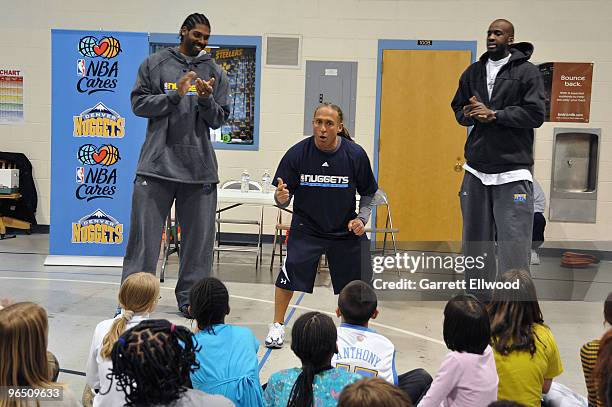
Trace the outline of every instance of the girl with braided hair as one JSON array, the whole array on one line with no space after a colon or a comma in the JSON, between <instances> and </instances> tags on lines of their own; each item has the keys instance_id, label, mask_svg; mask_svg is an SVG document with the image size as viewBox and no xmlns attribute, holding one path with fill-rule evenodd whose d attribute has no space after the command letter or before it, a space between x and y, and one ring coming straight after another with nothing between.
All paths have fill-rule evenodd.
<instances>
[{"instance_id":1,"label":"girl with braided hair","mask_svg":"<svg viewBox=\"0 0 612 407\"><path fill-rule=\"evenodd\" d=\"M113 346L111 354L112 365L111 376L117 387L125 395L125 406L130 407L161 406L184 407L198 406L225 407L235 406L232 402L220 395L211 395L189 388L189 374L199 366L194 354L199 348L190 330L184 327L175 325L166 320L146 320L122 334Z\"/></svg>"},{"instance_id":2,"label":"girl with braided hair","mask_svg":"<svg viewBox=\"0 0 612 407\"><path fill-rule=\"evenodd\" d=\"M190 295L190 312L197 322L197 332L194 338L202 348L195 354L200 367L191 373L191 380L194 388L210 394L221 394L234 402L236 406L253 407L263 406L263 395L259 379L257 352L259 348L259 343L250 329L225 323L225 318L230 312L228 291L225 285L219 280L215 278L205 278L198 282L192 289Z\"/></svg>"},{"instance_id":3,"label":"girl with braided hair","mask_svg":"<svg viewBox=\"0 0 612 407\"><path fill-rule=\"evenodd\" d=\"M86 379L88 384L96 393L93 400L93 407L112 406L122 405L125 401L123 393L117 390L115 386L111 386L111 381L108 376L113 366L110 358L113 345L124 331L137 325L143 321L149 319L149 314L154 310L159 298L160 290L159 280L152 274L141 272L129 276L121 285L118 296L118 301L122 310L115 318L102 321L96 326L91 345L86 370Z\"/></svg>"},{"instance_id":4,"label":"girl with braided hair","mask_svg":"<svg viewBox=\"0 0 612 407\"><path fill-rule=\"evenodd\" d=\"M343 388L349 384L358 381L362 376L343 369L333 368L331 364L332 357L337 351L337 331L333 320L328 316L319 312L308 312L298 318L294 324L292 331L291 349L302 362L302 368L287 369L273 374L269 380L264 395L265 405L271 407L309 407L314 406L319 407L336 406Z\"/></svg>"}]
</instances>

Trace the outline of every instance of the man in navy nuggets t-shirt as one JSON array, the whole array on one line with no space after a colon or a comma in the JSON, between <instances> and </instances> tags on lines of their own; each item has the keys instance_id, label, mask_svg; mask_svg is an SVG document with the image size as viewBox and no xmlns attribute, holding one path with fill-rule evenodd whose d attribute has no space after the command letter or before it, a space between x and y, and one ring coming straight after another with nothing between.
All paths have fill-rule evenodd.
<instances>
[{"instance_id":1,"label":"man in navy nuggets t-shirt","mask_svg":"<svg viewBox=\"0 0 612 407\"><path fill-rule=\"evenodd\" d=\"M326 103L317 107L313 120L313 135L291 147L280 162L275 177L275 200L280 207L287 207L293 196L293 214L286 258L276 281L274 321L265 340L266 347L281 348L284 341L284 317L294 291L312 293L319 260L322 254L326 254L335 295L339 293L345 285L354 280L371 281L371 265L368 240L364 233L370 210L369 206L378 187L371 168L369 159L362 147L352 141L343 125L342 111L338 106ZM359 215L355 212L357 192L361 196Z\"/></svg>"}]
</instances>

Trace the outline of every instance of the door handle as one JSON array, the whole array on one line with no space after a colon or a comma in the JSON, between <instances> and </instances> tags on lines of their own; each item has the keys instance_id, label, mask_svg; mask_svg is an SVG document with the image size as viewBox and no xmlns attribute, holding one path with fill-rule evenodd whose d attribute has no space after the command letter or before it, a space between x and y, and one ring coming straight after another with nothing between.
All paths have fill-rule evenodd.
<instances>
[{"instance_id":1,"label":"door handle","mask_svg":"<svg viewBox=\"0 0 612 407\"><path fill-rule=\"evenodd\" d=\"M463 168L463 164L460 157L457 157L456 162L454 166L454 171L457 172L461 172Z\"/></svg>"}]
</instances>

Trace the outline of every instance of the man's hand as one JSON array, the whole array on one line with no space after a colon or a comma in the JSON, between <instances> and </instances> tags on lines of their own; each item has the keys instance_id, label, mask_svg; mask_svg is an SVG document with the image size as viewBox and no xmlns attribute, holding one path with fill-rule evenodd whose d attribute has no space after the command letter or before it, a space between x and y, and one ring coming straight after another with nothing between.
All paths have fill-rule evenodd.
<instances>
[{"instance_id":1,"label":"man's hand","mask_svg":"<svg viewBox=\"0 0 612 407\"><path fill-rule=\"evenodd\" d=\"M196 89L198 96L204 98L208 98L213 92L213 86L215 82L215 78L213 77L208 81L204 81L198 77L195 82Z\"/></svg>"},{"instance_id":2,"label":"man's hand","mask_svg":"<svg viewBox=\"0 0 612 407\"><path fill-rule=\"evenodd\" d=\"M289 201L290 197L290 192L286 187L288 186L283 181L281 177L277 178L277 184L278 184L277 188L275 192L276 199L279 203L283 205Z\"/></svg>"},{"instance_id":3,"label":"man's hand","mask_svg":"<svg viewBox=\"0 0 612 407\"><path fill-rule=\"evenodd\" d=\"M357 218L350 220L348 224L348 230L353 232L355 235L360 236L364 234L365 232L365 226L362 220L358 218Z\"/></svg>"},{"instance_id":4,"label":"man's hand","mask_svg":"<svg viewBox=\"0 0 612 407\"><path fill-rule=\"evenodd\" d=\"M192 84L192 82L196 77L197 76L196 72L192 71L190 71L180 78L177 84L177 91L182 98L189 90Z\"/></svg>"},{"instance_id":5,"label":"man's hand","mask_svg":"<svg viewBox=\"0 0 612 407\"><path fill-rule=\"evenodd\" d=\"M482 123L489 123L496 120L495 112L488 108L474 96L469 99L470 105L463 106L463 111L466 116L473 118L477 120Z\"/></svg>"}]
</instances>

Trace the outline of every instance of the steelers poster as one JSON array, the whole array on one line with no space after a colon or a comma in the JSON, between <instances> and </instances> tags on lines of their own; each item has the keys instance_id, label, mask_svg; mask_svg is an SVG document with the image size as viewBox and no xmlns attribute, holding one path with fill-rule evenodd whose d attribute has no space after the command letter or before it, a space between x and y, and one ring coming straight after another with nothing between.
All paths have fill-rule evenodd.
<instances>
[{"instance_id":1,"label":"steelers poster","mask_svg":"<svg viewBox=\"0 0 612 407\"><path fill-rule=\"evenodd\" d=\"M50 255L123 257L128 233L132 190L139 153L145 134L146 120L135 116L131 111L130 96L139 65L147 58L149 47L147 33L135 33L62 30L52 30L52 114Z\"/></svg>"}]
</instances>

